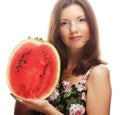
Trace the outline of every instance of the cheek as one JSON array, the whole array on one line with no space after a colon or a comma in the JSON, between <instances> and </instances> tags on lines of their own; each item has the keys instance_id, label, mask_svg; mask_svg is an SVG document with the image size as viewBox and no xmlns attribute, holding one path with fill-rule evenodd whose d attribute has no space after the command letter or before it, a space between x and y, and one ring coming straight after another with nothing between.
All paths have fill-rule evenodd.
<instances>
[{"instance_id":1,"label":"cheek","mask_svg":"<svg viewBox=\"0 0 120 115\"><path fill-rule=\"evenodd\" d=\"M87 39L90 39L90 31L88 30L86 34Z\"/></svg>"},{"instance_id":2,"label":"cheek","mask_svg":"<svg viewBox=\"0 0 120 115\"><path fill-rule=\"evenodd\" d=\"M86 25L83 29L83 33L86 39L89 39L90 37L90 31L88 26Z\"/></svg>"},{"instance_id":3,"label":"cheek","mask_svg":"<svg viewBox=\"0 0 120 115\"><path fill-rule=\"evenodd\" d=\"M66 30L62 29L60 29L60 35L62 39L64 39L68 36L68 32Z\"/></svg>"},{"instance_id":4,"label":"cheek","mask_svg":"<svg viewBox=\"0 0 120 115\"><path fill-rule=\"evenodd\" d=\"M86 38L87 39L91 38L90 37L90 32L88 31L85 32Z\"/></svg>"},{"instance_id":5,"label":"cheek","mask_svg":"<svg viewBox=\"0 0 120 115\"><path fill-rule=\"evenodd\" d=\"M62 29L61 31L60 29L60 33L61 39L65 45L66 44L68 43L68 32Z\"/></svg>"}]
</instances>

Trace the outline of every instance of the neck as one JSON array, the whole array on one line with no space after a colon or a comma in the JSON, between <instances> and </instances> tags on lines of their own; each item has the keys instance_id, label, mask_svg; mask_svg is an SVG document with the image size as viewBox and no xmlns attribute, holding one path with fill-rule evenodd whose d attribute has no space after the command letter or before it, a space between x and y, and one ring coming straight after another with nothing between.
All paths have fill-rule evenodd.
<instances>
[{"instance_id":1,"label":"neck","mask_svg":"<svg viewBox=\"0 0 120 115\"><path fill-rule=\"evenodd\" d=\"M68 53L68 58L69 56L68 61L68 65L67 69L70 70L68 69L73 69L76 65L78 58L80 52L76 50L72 51L74 50L69 50Z\"/></svg>"}]
</instances>

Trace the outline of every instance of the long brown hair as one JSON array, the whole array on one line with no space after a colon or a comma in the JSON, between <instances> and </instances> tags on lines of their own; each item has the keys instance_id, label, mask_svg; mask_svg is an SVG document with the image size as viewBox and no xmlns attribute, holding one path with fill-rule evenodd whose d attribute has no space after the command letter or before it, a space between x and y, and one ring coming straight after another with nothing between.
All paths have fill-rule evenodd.
<instances>
[{"instance_id":1,"label":"long brown hair","mask_svg":"<svg viewBox=\"0 0 120 115\"><path fill-rule=\"evenodd\" d=\"M99 44L99 40L98 27L95 15L91 6L87 0L58 0L52 12L51 17L49 29L48 34L48 39L57 49L60 55L61 59L61 68L62 72L61 73L67 68L68 62L68 58L66 46L61 39L61 37L59 31L60 16L62 9L63 9L68 6L72 4L76 4L81 6L83 10L90 29L90 37L89 41L85 44L80 52L78 57L79 57L77 61L76 66L73 70L72 72L74 75L85 74L91 66L100 64L104 63L100 58Z\"/></svg>"}]
</instances>

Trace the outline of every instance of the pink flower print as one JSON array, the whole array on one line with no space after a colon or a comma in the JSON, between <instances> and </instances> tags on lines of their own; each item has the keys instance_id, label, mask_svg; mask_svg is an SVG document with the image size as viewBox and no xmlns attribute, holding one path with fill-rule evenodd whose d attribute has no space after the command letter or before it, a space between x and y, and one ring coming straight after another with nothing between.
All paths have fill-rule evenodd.
<instances>
[{"instance_id":1,"label":"pink flower print","mask_svg":"<svg viewBox=\"0 0 120 115\"><path fill-rule=\"evenodd\" d=\"M86 75L82 78L81 83L81 84L85 84L87 82L88 76L89 75Z\"/></svg>"},{"instance_id":2,"label":"pink flower print","mask_svg":"<svg viewBox=\"0 0 120 115\"><path fill-rule=\"evenodd\" d=\"M50 96L49 99L51 101L56 99L59 95L59 90L56 89Z\"/></svg>"},{"instance_id":3,"label":"pink flower print","mask_svg":"<svg viewBox=\"0 0 120 115\"><path fill-rule=\"evenodd\" d=\"M76 104L72 104L70 108L70 114L68 115L83 115L85 112L85 107L82 105Z\"/></svg>"},{"instance_id":4,"label":"pink flower print","mask_svg":"<svg viewBox=\"0 0 120 115\"><path fill-rule=\"evenodd\" d=\"M80 84L76 84L76 87L79 92L82 92L80 91L86 90L86 88L83 84L79 83Z\"/></svg>"},{"instance_id":5,"label":"pink flower print","mask_svg":"<svg viewBox=\"0 0 120 115\"><path fill-rule=\"evenodd\" d=\"M75 115L83 115L83 111L81 110L77 110L79 111L76 111Z\"/></svg>"},{"instance_id":6,"label":"pink flower print","mask_svg":"<svg viewBox=\"0 0 120 115\"><path fill-rule=\"evenodd\" d=\"M86 93L84 92L83 91L81 99L85 101L86 101Z\"/></svg>"},{"instance_id":7,"label":"pink flower print","mask_svg":"<svg viewBox=\"0 0 120 115\"><path fill-rule=\"evenodd\" d=\"M87 81L88 77L87 73L84 77L85 81L86 79Z\"/></svg>"},{"instance_id":8,"label":"pink flower print","mask_svg":"<svg viewBox=\"0 0 120 115\"><path fill-rule=\"evenodd\" d=\"M63 86L65 90L65 92L71 92L72 88L72 84L69 82L63 81Z\"/></svg>"}]
</instances>

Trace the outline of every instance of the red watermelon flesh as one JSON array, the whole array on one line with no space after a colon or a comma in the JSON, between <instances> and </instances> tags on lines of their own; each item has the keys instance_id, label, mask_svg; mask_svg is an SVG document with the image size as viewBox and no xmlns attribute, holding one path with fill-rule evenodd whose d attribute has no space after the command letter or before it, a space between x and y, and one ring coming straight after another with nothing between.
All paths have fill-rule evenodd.
<instances>
[{"instance_id":1,"label":"red watermelon flesh","mask_svg":"<svg viewBox=\"0 0 120 115\"><path fill-rule=\"evenodd\" d=\"M7 68L7 78L9 87L13 94L20 98L28 98L39 99L43 99L49 96L52 92L56 86L59 80L60 72L60 60L59 55L57 51L53 45L46 41L33 39L29 39L22 41L13 51L8 62L9 62Z\"/></svg>"}]
</instances>

